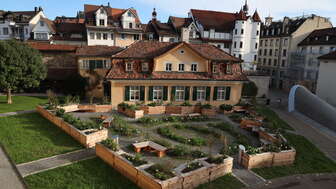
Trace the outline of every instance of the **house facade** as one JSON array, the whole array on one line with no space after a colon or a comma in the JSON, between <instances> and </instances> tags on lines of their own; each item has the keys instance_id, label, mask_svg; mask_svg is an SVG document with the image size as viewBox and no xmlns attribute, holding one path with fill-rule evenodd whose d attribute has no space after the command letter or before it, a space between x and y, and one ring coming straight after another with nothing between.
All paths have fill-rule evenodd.
<instances>
[{"instance_id":1,"label":"house facade","mask_svg":"<svg viewBox=\"0 0 336 189\"><path fill-rule=\"evenodd\" d=\"M327 102L335 107L336 107L336 98L335 100L336 92L336 84L331 79L335 77L336 65L336 51L332 51L334 52L329 53L318 58L320 63L319 70L319 74L317 82L317 88L316 92L317 96L318 96Z\"/></svg>"},{"instance_id":2,"label":"house facade","mask_svg":"<svg viewBox=\"0 0 336 189\"><path fill-rule=\"evenodd\" d=\"M333 27L332 26L331 22L326 18L314 15L306 15L308 16L296 17L294 18L284 17L284 19L279 21L273 21L271 17L267 17L262 25L259 51L258 66L258 70L262 71L266 73L271 76L270 87L275 88L289 90L292 85L291 82L289 70L293 59L292 58L297 52L299 47L299 43L305 39L311 32L317 29L321 29Z\"/></svg>"},{"instance_id":3,"label":"house facade","mask_svg":"<svg viewBox=\"0 0 336 189\"><path fill-rule=\"evenodd\" d=\"M49 40L49 39L53 33L53 27L49 26L50 22L45 16L41 7L35 7L34 11L0 11L0 40L15 39L25 41L29 39L42 40Z\"/></svg>"},{"instance_id":4,"label":"house facade","mask_svg":"<svg viewBox=\"0 0 336 189\"><path fill-rule=\"evenodd\" d=\"M113 46L126 47L137 41L142 39L143 30L136 10L132 8L126 9L121 9L111 8L109 4L106 6L102 6L90 5L84 4L84 10L85 20L87 39L87 45L102 45Z\"/></svg>"},{"instance_id":5,"label":"house facade","mask_svg":"<svg viewBox=\"0 0 336 189\"><path fill-rule=\"evenodd\" d=\"M205 44L190 44L183 42L174 43L151 41L140 41L135 43L126 49L112 56L111 67L104 80L110 84L110 94L112 105L115 109L120 102L137 103L147 103L155 101L161 101L165 103L180 104L187 101L192 104L207 103L217 106L224 104L235 104L239 102L243 83L248 80L241 70L241 60L211 45Z\"/></svg>"}]
</instances>

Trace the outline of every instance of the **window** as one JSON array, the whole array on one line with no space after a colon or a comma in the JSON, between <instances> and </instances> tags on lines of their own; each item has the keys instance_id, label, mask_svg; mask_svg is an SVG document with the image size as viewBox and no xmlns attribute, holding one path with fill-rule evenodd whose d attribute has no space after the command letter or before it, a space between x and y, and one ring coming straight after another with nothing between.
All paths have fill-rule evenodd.
<instances>
[{"instance_id":1,"label":"window","mask_svg":"<svg viewBox=\"0 0 336 189\"><path fill-rule=\"evenodd\" d=\"M272 59L269 59L268 61L268 65L271 66L272 62Z\"/></svg>"},{"instance_id":2,"label":"window","mask_svg":"<svg viewBox=\"0 0 336 189\"><path fill-rule=\"evenodd\" d=\"M218 87L217 90L217 100L221 101L227 99L225 98L226 96L226 87Z\"/></svg>"},{"instance_id":3,"label":"window","mask_svg":"<svg viewBox=\"0 0 336 189\"><path fill-rule=\"evenodd\" d=\"M284 46L287 46L288 44L288 39L284 39Z\"/></svg>"},{"instance_id":4,"label":"window","mask_svg":"<svg viewBox=\"0 0 336 189\"><path fill-rule=\"evenodd\" d=\"M97 40L101 40L101 33L96 33L96 36Z\"/></svg>"},{"instance_id":5,"label":"window","mask_svg":"<svg viewBox=\"0 0 336 189\"><path fill-rule=\"evenodd\" d=\"M273 54L273 49L270 49L269 52L269 56L272 56Z\"/></svg>"},{"instance_id":6,"label":"window","mask_svg":"<svg viewBox=\"0 0 336 189\"><path fill-rule=\"evenodd\" d=\"M133 23L129 23L129 28L132 29L133 27Z\"/></svg>"},{"instance_id":7,"label":"window","mask_svg":"<svg viewBox=\"0 0 336 189\"><path fill-rule=\"evenodd\" d=\"M25 28L25 34L28 35L28 28Z\"/></svg>"},{"instance_id":8,"label":"window","mask_svg":"<svg viewBox=\"0 0 336 189\"><path fill-rule=\"evenodd\" d=\"M224 47L225 49L229 49L230 48L230 44L228 43L224 43Z\"/></svg>"},{"instance_id":9,"label":"window","mask_svg":"<svg viewBox=\"0 0 336 189\"><path fill-rule=\"evenodd\" d=\"M257 61L257 55L254 55L254 61Z\"/></svg>"},{"instance_id":10,"label":"window","mask_svg":"<svg viewBox=\"0 0 336 189\"><path fill-rule=\"evenodd\" d=\"M274 59L274 61L273 66L277 66L277 59Z\"/></svg>"},{"instance_id":11,"label":"window","mask_svg":"<svg viewBox=\"0 0 336 189\"><path fill-rule=\"evenodd\" d=\"M158 101L163 100L163 87L161 86L154 86L153 89L153 101Z\"/></svg>"},{"instance_id":12,"label":"window","mask_svg":"<svg viewBox=\"0 0 336 189\"><path fill-rule=\"evenodd\" d=\"M111 64L110 60L103 60L103 68L107 68L107 69L111 68Z\"/></svg>"},{"instance_id":13,"label":"window","mask_svg":"<svg viewBox=\"0 0 336 189\"><path fill-rule=\"evenodd\" d=\"M244 33L244 29L241 29L241 35L245 34Z\"/></svg>"},{"instance_id":14,"label":"window","mask_svg":"<svg viewBox=\"0 0 336 189\"><path fill-rule=\"evenodd\" d=\"M114 40L114 34L112 32L111 36L111 40Z\"/></svg>"},{"instance_id":15,"label":"window","mask_svg":"<svg viewBox=\"0 0 336 189\"><path fill-rule=\"evenodd\" d=\"M184 50L180 50L179 52L180 54L184 54L186 52Z\"/></svg>"},{"instance_id":16,"label":"window","mask_svg":"<svg viewBox=\"0 0 336 189\"><path fill-rule=\"evenodd\" d=\"M138 34L134 34L134 40L139 40L140 39L140 35Z\"/></svg>"},{"instance_id":17,"label":"window","mask_svg":"<svg viewBox=\"0 0 336 189\"><path fill-rule=\"evenodd\" d=\"M218 65L213 65L212 68L212 72L214 73L218 73Z\"/></svg>"},{"instance_id":18,"label":"window","mask_svg":"<svg viewBox=\"0 0 336 189\"><path fill-rule=\"evenodd\" d=\"M44 21L40 21L40 26L43 27L44 27Z\"/></svg>"},{"instance_id":19,"label":"window","mask_svg":"<svg viewBox=\"0 0 336 189\"><path fill-rule=\"evenodd\" d=\"M236 28L235 30L235 35L239 34L238 33L238 30Z\"/></svg>"},{"instance_id":20,"label":"window","mask_svg":"<svg viewBox=\"0 0 336 189\"><path fill-rule=\"evenodd\" d=\"M48 38L48 34L46 33L37 33L35 34L36 40L47 40Z\"/></svg>"},{"instance_id":21,"label":"window","mask_svg":"<svg viewBox=\"0 0 336 189\"><path fill-rule=\"evenodd\" d=\"M175 42L175 38L169 38L169 42Z\"/></svg>"},{"instance_id":22,"label":"window","mask_svg":"<svg viewBox=\"0 0 336 189\"><path fill-rule=\"evenodd\" d=\"M206 87L197 87L196 90L196 100L199 101L204 101L206 98Z\"/></svg>"},{"instance_id":23,"label":"window","mask_svg":"<svg viewBox=\"0 0 336 189\"><path fill-rule=\"evenodd\" d=\"M175 100L178 101L184 101L185 99L185 87L181 86L177 86L176 88L175 95Z\"/></svg>"},{"instance_id":24,"label":"window","mask_svg":"<svg viewBox=\"0 0 336 189\"><path fill-rule=\"evenodd\" d=\"M149 34L149 40L153 40L154 36L153 38L153 34Z\"/></svg>"},{"instance_id":25,"label":"window","mask_svg":"<svg viewBox=\"0 0 336 189\"><path fill-rule=\"evenodd\" d=\"M181 72L185 71L184 70L185 65L183 64L179 64L179 69L177 69Z\"/></svg>"},{"instance_id":26,"label":"window","mask_svg":"<svg viewBox=\"0 0 336 189\"><path fill-rule=\"evenodd\" d=\"M197 72L198 70L198 64L197 63L193 63L191 66L191 71L193 72Z\"/></svg>"},{"instance_id":27,"label":"window","mask_svg":"<svg viewBox=\"0 0 336 189\"><path fill-rule=\"evenodd\" d=\"M256 33L257 37L259 34L259 30L257 30Z\"/></svg>"},{"instance_id":28,"label":"window","mask_svg":"<svg viewBox=\"0 0 336 189\"><path fill-rule=\"evenodd\" d=\"M283 56L287 56L287 50L285 48L283 51Z\"/></svg>"},{"instance_id":29,"label":"window","mask_svg":"<svg viewBox=\"0 0 336 189\"><path fill-rule=\"evenodd\" d=\"M274 56L278 56L278 49L275 49L275 51Z\"/></svg>"},{"instance_id":30,"label":"window","mask_svg":"<svg viewBox=\"0 0 336 189\"><path fill-rule=\"evenodd\" d=\"M94 40L95 38L95 33L91 32L90 35L90 39Z\"/></svg>"},{"instance_id":31,"label":"window","mask_svg":"<svg viewBox=\"0 0 336 189\"><path fill-rule=\"evenodd\" d=\"M237 42L234 42L234 48L236 48L237 44Z\"/></svg>"},{"instance_id":32,"label":"window","mask_svg":"<svg viewBox=\"0 0 336 189\"><path fill-rule=\"evenodd\" d=\"M143 72L147 72L149 69L149 64L147 63L142 63L142 70Z\"/></svg>"},{"instance_id":33,"label":"window","mask_svg":"<svg viewBox=\"0 0 336 189\"><path fill-rule=\"evenodd\" d=\"M232 65L230 64L226 64L226 72L227 74L231 74L232 72Z\"/></svg>"},{"instance_id":34,"label":"window","mask_svg":"<svg viewBox=\"0 0 336 189\"><path fill-rule=\"evenodd\" d=\"M268 40L265 40L265 45L267 48L268 44Z\"/></svg>"},{"instance_id":35,"label":"window","mask_svg":"<svg viewBox=\"0 0 336 189\"><path fill-rule=\"evenodd\" d=\"M139 101L140 99L140 86L130 86L130 101Z\"/></svg>"},{"instance_id":36,"label":"window","mask_svg":"<svg viewBox=\"0 0 336 189\"><path fill-rule=\"evenodd\" d=\"M264 56L267 56L267 49L264 49Z\"/></svg>"},{"instance_id":37,"label":"window","mask_svg":"<svg viewBox=\"0 0 336 189\"><path fill-rule=\"evenodd\" d=\"M104 19L100 19L99 22L100 27L101 26L105 26L105 20Z\"/></svg>"},{"instance_id":38,"label":"window","mask_svg":"<svg viewBox=\"0 0 336 189\"><path fill-rule=\"evenodd\" d=\"M242 54L239 54L238 58L241 59L242 59Z\"/></svg>"},{"instance_id":39,"label":"window","mask_svg":"<svg viewBox=\"0 0 336 189\"><path fill-rule=\"evenodd\" d=\"M168 72L172 71L172 64L170 63L166 63L165 68L166 71Z\"/></svg>"},{"instance_id":40,"label":"window","mask_svg":"<svg viewBox=\"0 0 336 189\"><path fill-rule=\"evenodd\" d=\"M240 42L240 48L243 48L243 42Z\"/></svg>"},{"instance_id":41,"label":"window","mask_svg":"<svg viewBox=\"0 0 336 189\"><path fill-rule=\"evenodd\" d=\"M81 69L89 69L90 67L90 65L89 60L83 60L81 65Z\"/></svg>"},{"instance_id":42,"label":"window","mask_svg":"<svg viewBox=\"0 0 336 189\"><path fill-rule=\"evenodd\" d=\"M271 39L270 42L270 46L273 46L273 39Z\"/></svg>"},{"instance_id":43,"label":"window","mask_svg":"<svg viewBox=\"0 0 336 189\"><path fill-rule=\"evenodd\" d=\"M276 39L276 46L279 46L279 39Z\"/></svg>"},{"instance_id":44,"label":"window","mask_svg":"<svg viewBox=\"0 0 336 189\"><path fill-rule=\"evenodd\" d=\"M255 49L258 49L258 43L255 43Z\"/></svg>"},{"instance_id":45,"label":"window","mask_svg":"<svg viewBox=\"0 0 336 189\"><path fill-rule=\"evenodd\" d=\"M189 31L189 38L194 38L194 31Z\"/></svg>"},{"instance_id":46,"label":"window","mask_svg":"<svg viewBox=\"0 0 336 189\"><path fill-rule=\"evenodd\" d=\"M132 13L130 12L129 11L127 15L129 16L127 17L132 17Z\"/></svg>"},{"instance_id":47,"label":"window","mask_svg":"<svg viewBox=\"0 0 336 189\"><path fill-rule=\"evenodd\" d=\"M263 40L260 40L260 47L264 46L263 45Z\"/></svg>"},{"instance_id":48,"label":"window","mask_svg":"<svg viewBox=\"0 0 336 189\"><path fill-rule=\"evenodd\" d=\"M322 54L323 54L323 47L320 47L319 49L319 53Z\"/></svg>"},{"instance_id":49,"label":"window","mask_svg":"<svg viewBox=\"0 0 336 189\"><path fill-rule=\"evenodd\" d=\"M108 34L107 33L103 33L103 39L106 40L108 39Z\"/></svg>"},{"instance_id":50,"label":"window","mask_svg":"<svg viewBox=\"0 0 336 189\"><path fill-rule=\"evenodd\" d=\"M121 34L120 38L123 39L127 38L126 37L125 34Z\"/></svg>"},{"instance_id":51,"label":"window","mask_svg":"<svg viewBox=\"0 0 336 189\"><path fill-rule=\"evenodd\" d=\"M262 56L262 50L260 48L259 52L259 55Z\"/></svg>"},{"instance_id":52,"label":"window","mask_svg":"<svg viewBox=\"0 0 336 189\"><path fill-rule=\"evenodd\" d=\"M281 66L284 67L285 67L286 63L286 60L282 60L282 62Z\"/></svg>"},{"instance_id":53,"label":"window","mask_svg":"<svg viewBox=\"0 0 336 189\"><path fill-rule=\"evenodd\" d=\"M132 71L132 67L133 69L132 63L126 63L126 71Z\"/></svg>"}]
</instances>

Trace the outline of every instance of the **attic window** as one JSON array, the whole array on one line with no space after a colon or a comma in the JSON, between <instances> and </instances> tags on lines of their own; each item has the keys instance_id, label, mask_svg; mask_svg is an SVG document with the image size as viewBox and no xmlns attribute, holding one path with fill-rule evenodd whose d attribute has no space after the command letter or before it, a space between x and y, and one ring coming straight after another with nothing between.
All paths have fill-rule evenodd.
<instances>
[{"instance_id":1,"label":"attic window","mask_svg":"<svg viewBox=\"0 0 336 189\"><path fill-rule=\"evenodd\" d=\"M128 17L132 17L132 13L130 12L128 12Z\"/></svg>"},{"instance_id":2,"label":"attic window","mask_svg":"<svg viewBox=\"0 0 336 189\"><path fill-rule=\"evenodd\" d=\"M143 72L147 72L149 70L149 66L148 63L142 63L142 70Z\"/></svg>"},{"instance_id":3,"label":"attic window","mask_svg":"<svg viewBox=\"0 0 336 189\"><path fill-rule=\"evenodd\" d=\"M126 63L126 71L132 71L132 67L133 69L132 63Z\"/></svg>"},{"instance_id":4,"label":"attic window","mask_svg":"<svg viewBox=\"0 0 336 189\"><path fill-rule=\"evenodd\" d=\"M102 8L100 11L101 14L104 14L104 10Z\"/></svg>"},{"instance_id":5,"label":"attic window","mask_svg":"<svg viewBox=\"0 0 336 189\"><path fill-rule=\"evenodd\" d=\"M329 36L326 36L326 41L329 41Z\"/></svg>"},{"instance_id":6,"label":"attic window","mask_svg":"<svg viewBox=\"0 0 336 189\"><path fill-rule=\"evenodd\" d=\"M184 50L180 50L180 54L184 54L186 52Z\"/></svg>"}]
</instances>

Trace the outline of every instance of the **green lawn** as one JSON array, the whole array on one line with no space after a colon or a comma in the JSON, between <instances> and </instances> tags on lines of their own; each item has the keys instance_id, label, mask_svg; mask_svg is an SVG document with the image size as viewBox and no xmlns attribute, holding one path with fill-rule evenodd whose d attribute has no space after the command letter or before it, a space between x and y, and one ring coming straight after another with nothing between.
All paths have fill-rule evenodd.
<instances>
[{"instance_id":1,"label":"green lawn","mask_svg":"<svg viewBox=\"0 0 336 189\"><path fill-rule=\"evenodd\" d=\"M296 159L294 165L290 166L284 166L267 168L263 168L253 169L254 172L267 179L270 179L280 177L297 174L319 173L332 172L336 172L336 163L326 157L324 153L323 153L315 146L312 143L302 136L297 135L293 134L285 134L285 138L288 140L291 145L293 145L297 152Z\"/></svg>"},{"instance_id":2,"label":"green lawn","mask_svg":"<svg viewBox=\"0 0 336 189\"><path fill-rule=\"evenodd\" d=\"M107 164L98 158L93 158L95 159L86 160L67 166L58 168L51 170L26 177L24 178L30 189L57 189L62 188L73 189L77 188L84 189L125 189L139 188L136 185L116 171ZM231 175L227 175L218 179L214 181L209 184L204 184L198 187L200 189L241 189L244 185Z\"/></svg>"},{"instance_id":3,"label":"green lawn","mask_svg":"<svg viewBox=\"0 0 336 189\"><path fill-rule=\"evenodd\" d=\"M4 117L0 117L0 142L4 145L10 156L17 164L31 161L36 160L42 158L77 150L82 148L81 145L70 136L47 120L42 117L37 113L31 113L29 114L25 114L13 116Z\"/></svg>"},{"instance_id":4,"label":"green lawn","mask_svg":"<svg viewBox=\"0 0 336 189\"><path fill-rule=\"evenodd\" d=\"M0 96L0 113L13 112L25 110L30 110L35 109L36 106L42 103L46 103L47 101L47 97L38 97L20 96L12 96L13 104L7 104L7 97L5 96Z\"/></svg>"},{"instance_id":5,"label":"green lawn","mask_svg":"<svg viewBox=\"0 0 336 189\"><path fill-rule=\"evenodd\" d=\"M126 189L139 188L125 177L98 158L87 160L67 166L58 168L26 177L24 178L30 189L95 189Z\"/></svg>"},{"instance_id":6,"label":"green lawn","mask_svg":"<svg viewBox=\"0 0 336 189\"><path fill-rule=\"evenodd\" d=\"M282 129L289 130L295 130L290 126L283 120L279 118L279 117L274 111L267 107L262 105L257 105L256 108L256 112L257 112L263 116L267 118L267 120L271 121L275 127Z\"/></svg>"},{"instance_id":7,"label":"green lawn","mask_svg":"<svg viewBox=\"0 0 336 189\"><path fill-rule=\"evenodd\" d=\"M237 179L234 176L230 175L226 175L224 176L219 178L215 180L210 183L204 184L196 188L198 189L239 189L244 187L244 185Z\"/></svg>"}]
</instances>

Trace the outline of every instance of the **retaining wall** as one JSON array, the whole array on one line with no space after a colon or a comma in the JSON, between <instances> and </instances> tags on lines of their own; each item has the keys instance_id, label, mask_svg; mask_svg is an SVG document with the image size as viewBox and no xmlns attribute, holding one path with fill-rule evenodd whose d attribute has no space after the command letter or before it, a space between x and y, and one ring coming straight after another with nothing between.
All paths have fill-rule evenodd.
<instances>
[{"instance_id":1,"label":"retaining wall","mask_svg":"<svg viewBox=\"0 0 336 189\"><path fill-rule=\"evenodd\" d=\"M40 106L37 106L36 111L42 116L47 119L61 129L71 136L80 143L87 148L90 148L95 147L96 143L104 140L108 138L108 130L104 128L88 135L84 133L85 132L79 130L70 124L66 122L62 119L56 116L49 111Z\"/></svg>"},{"instance_id":2,"label":"retaining wall","mask_svg":"<svg viewBox=\"0 0 336 189\"><path fill-rule=\"evenodd\" d=\"M144 115L144 110L133 110L125 108L123 108L119 106L118 107L118 112L123 114L131 118L136 118L134 119L142 118Z\"/></svg>"}]
</instances>

